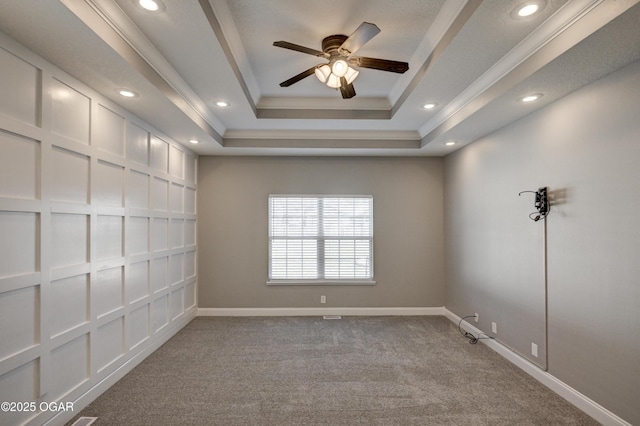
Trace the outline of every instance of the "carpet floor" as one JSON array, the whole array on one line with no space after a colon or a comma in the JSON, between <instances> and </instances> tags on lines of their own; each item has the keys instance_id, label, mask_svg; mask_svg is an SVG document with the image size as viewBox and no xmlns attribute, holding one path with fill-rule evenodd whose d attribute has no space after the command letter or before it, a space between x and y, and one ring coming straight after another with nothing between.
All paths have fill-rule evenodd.
<instances>
[{"instance_id":1,"label":"carpet floor","mask_svg":"<svg viewBox=\"0 0 640 426\"><path fill-rule=\"evenodd\" d=\"M319 317L198 317L76 416L99 417L94 425L458 425L594 425L598 423L482 344L472 345L458 333L457 326L444 317L431 316L409 317L344 317L340 320L326 320Z\"/></svg>"}]
</instances>

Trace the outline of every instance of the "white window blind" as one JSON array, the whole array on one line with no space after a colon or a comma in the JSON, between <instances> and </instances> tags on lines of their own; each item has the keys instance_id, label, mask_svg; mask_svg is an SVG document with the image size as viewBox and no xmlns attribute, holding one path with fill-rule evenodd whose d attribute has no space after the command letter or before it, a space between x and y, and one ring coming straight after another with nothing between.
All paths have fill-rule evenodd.
<instances>
[{"instance_id":1,"label":"white window blind","mask_svg":"<svg viewBox=\"0 0 640 426\"><path fill-rule=\"evenodd\" d=\"M371 196L311 196L271 195L269 199L269 280L294 280L298 281L337 280L373 280L373 201Z\"/></svg>"}]
</instances>

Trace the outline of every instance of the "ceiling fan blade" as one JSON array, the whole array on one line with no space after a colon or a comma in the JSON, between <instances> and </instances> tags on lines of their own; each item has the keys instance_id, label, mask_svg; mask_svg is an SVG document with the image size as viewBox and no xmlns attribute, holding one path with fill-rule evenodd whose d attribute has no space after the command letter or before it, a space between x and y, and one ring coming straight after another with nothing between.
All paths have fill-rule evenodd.
<instances>
[{"instance_id":1,"label":"ceiling fan blade","mask_svg":"<svg viewBox=\"0 0 640 426\"><path fill-rule=\"evenodd\" d=\"M281 83L280 84L281 87L288 87L309 76L313 74L314 74L316 66L302 72L291 78Z\"/></svg>"},{"instance_id":2,"label":"ceiling fan blade","mask_svg":"<svg viewBox=\"0 0 640 426\"><path fill-rule=\"evenodd\" d=\"M292 50L308 54L319 57L328 57L328 55L324 52L314 49L302 46L288 42L284 41L277 41L273 43L274 46Z\"/></svg>"},{"instance_id":3,"label":"ceiling fan blade","mask_svg":"<svg viewBox=\"0 0 640 426\"><path fill-rule=\"evenodd\" d=\"M366 43L379 33L380 29L374 24L366 22L363 22L342 44L339 49L340 52L348 56L354 53Z\"/></svg>"},{"instance_id":4,"label":"ceiling fan blade","mask_svg":"<svg viewBox=\"0 0 640 426\"><path fill-rule=\"evenodd\" d=\"M340 80L341 84L340 91L343 99L348 99L354 97L356 94L354 87L352 83L347 83L346 78L341 76Z\"/></svg>"},{"instance_id":5,"label":"ceiling fan blade","mask_svg":"<svg viewBox=\"0 0 640 426\"><path fill-rule=\"evenodd\" d=\"M383 59L364 57L352 57L348 59L349 64L360 67L380 70L390 72L398 73L402 73L406 72L409 68L408 63L404 62Z\"/></svg>"}]
</instances>

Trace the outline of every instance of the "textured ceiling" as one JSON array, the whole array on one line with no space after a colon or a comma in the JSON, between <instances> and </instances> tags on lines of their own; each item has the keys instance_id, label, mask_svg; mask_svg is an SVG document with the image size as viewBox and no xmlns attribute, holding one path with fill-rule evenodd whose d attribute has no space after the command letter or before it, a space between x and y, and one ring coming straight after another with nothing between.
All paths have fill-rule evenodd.
<instances>
[{"instance_id":1,"label":"textured ceiling","mask_svg":"<svg viewBox=\"0 0 640 426\"><path fill-rule=\"evenodd\" d=\"M141 10L135 0L2 0L1 31L182 143L193 137L203 142L189 147L202 155L444 155L528 114L579 87L640 58L640 0L547 0L541 13L526 19L512 19L512 11L525 0L329 0L322 2L287 0L162 0L163 8L158 14ZM358 55L406 61L411 68L403 75L364 68L354 83L357 97L346 100L311 76L285 89L279 83L323 61L317 57L272 46L273 41L283 40L320 50L321 39L332 34L350 34L364 21L375 23L382 31L358 51ZM517 98L532 91L545 94L540 102L528 106L517 102ZM116 87L133 87L141 96L132 101L118 98ZM439 104L430 112L421 108L426 101ZM219 99L231 104L223 110L215 105ZM452 139L458 143L451 148L443 144Z\"/></svg>"}]
</instances>

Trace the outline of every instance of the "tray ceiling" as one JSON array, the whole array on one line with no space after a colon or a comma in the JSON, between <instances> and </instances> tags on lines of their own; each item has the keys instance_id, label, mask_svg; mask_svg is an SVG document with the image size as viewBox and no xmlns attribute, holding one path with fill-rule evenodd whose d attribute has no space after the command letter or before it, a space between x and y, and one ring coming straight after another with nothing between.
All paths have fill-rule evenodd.
<instances>
[{"instance_id":1,"label":"tray ceiling","mask_svg":"<svg viewBox=\"0 0 640 426\"><path fill-rule=\"evenodd\" d=\"M44 2L33 0L3 0L0 30L201 155L406 155L443 156L627 64L640 59L640 0L541 0L541 12L526 18L514 18L514 11L526 0L403 0L327 0L323 2L284 0L162 0L160 11L153 13L139 7L137 0L67 0ZM278 39L320 50L322 38L334 34L350 34L364 21L375 23L382 31L362 47L356 55L409 62L409 70L404 75L363 68L354 83L357 96L343 100L339 91L327 87L312 75L285 89L278 83L327 60L271 45ZM134 99L123 99L115 91L124 86L139 93ZM541 100L526 105L518 100L528 93L542 93ZM431 110L422 107L429 102L438 104ZM196 145L187 144L191 138L201 141ZM218 107L219 100L229 103L227 107Z\"/></svg>"}]
</instances>

